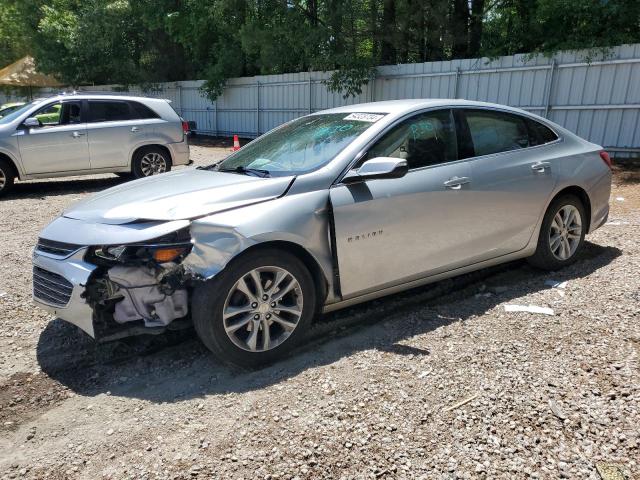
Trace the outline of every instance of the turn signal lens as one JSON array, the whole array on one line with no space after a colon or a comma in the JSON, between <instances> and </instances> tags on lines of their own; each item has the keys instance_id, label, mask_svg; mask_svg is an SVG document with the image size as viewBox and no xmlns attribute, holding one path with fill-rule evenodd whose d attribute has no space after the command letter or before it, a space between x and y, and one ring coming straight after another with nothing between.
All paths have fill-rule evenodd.
<instances>
[{"instance_id":1,"label":"turn signal lens","mask_svg":"<svg viewBox=\"0 0 640 480\"><path fill-rule=\"evenodd\" d=\"M153 258L159 263L163 263L170 262L176 259L185 252L187 249L183 247L169 247L167 248L162 248L153 250Z\"/></svg>"}]
</instances>

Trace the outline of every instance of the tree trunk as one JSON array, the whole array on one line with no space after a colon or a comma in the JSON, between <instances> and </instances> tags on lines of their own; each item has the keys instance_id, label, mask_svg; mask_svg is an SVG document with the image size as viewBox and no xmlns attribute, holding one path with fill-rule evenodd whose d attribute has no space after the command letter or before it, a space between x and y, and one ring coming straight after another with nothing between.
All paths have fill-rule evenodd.
<instances>
[{"instance_id":1,"label":"tree trunk","mask_svg":"<svg viewBox=\"0 0 640 480\"><path fill-rule=\"evenodd\" d=\"M382 32L381 53L381 64L392 64L396 63L396 50L395 43L396 21L396 9L395 0L383 0L383 20L381 28Z\"/></svg>"},{"instance_id":2,"label":"tree trunk","mask_svg":"<svg viewBox=\"0 0 640 480\"><path fill-rule=\"evenodd\" d=\"M468 22L469 18L469 13L467 0L454 0L453 5L453 9L451 21L452 45L452 54L453 58L465 58L468 54L468 38L469 34L468 30L469 26Z\"/></svg>"},{"instance_id":3,"label":"tree trunk","mask_svg":"<svg viewBox=\"0 0 640 480\"><path fill-rule=\"evenodd\" d=\"M476 57L480 56L480 52L483 27L483 17L485 0L473 0L471 11L469 30L469 47L468 52L470 57Z\"/></svg>"}]
</instances>

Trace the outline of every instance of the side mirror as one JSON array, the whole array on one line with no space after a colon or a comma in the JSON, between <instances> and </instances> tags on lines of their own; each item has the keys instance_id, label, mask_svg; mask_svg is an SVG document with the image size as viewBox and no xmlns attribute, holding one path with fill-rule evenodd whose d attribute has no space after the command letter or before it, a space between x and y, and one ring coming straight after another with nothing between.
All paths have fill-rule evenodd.
<instances>
[{"instance_id":1,"label":"side mirror","mask_svg":"<svg viewBox=\"0 0 640 480\"><path fill-rule=\"evenodd\" d=\"M28 128L37 127L41 126L40 121L35 117L29 117L23 122L23 126Z\"/></svg>"},{"instance_id":2,"label":"side mirror","mask_svg":"<svg viewBox=\"0 0 640 480\"><path fill-rule=\"evenodd\" d=\"M372 179L379 179L400 178L406 175L408 171L408 165L405 159L389 157L378 157L366 161L361 167L355 170L350 170L341 181L344 183L352 183Z\"/></svg>"}]
</instances>

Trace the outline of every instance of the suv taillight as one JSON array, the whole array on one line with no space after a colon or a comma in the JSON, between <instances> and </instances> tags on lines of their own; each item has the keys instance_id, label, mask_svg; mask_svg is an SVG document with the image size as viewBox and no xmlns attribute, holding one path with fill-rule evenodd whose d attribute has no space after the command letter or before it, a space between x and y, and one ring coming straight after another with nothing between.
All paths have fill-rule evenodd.
<instances>
[{"instance_id":1,"label":"suv taillight","mask_svg":"<svg viewBox=\"0 0 640 480\"><path fill-rule=\"evenodd\" d=\"M181 123L182 123L182 126L183 132L185 135L189 133L189 126L188 122L183 120Z\"/></svg>"},{"instance_id":2,"label":"suv taillight","mask_svg":"<svg viewBox=\"0 0 640 480\"><path fill-rule=\"evenodd\" d=\"M602 150L604 151L600 151L599 154L601 158L610 169L612 168L612 163L611 159L609 155L606 151Z\"/></svg>"}]
</instances>

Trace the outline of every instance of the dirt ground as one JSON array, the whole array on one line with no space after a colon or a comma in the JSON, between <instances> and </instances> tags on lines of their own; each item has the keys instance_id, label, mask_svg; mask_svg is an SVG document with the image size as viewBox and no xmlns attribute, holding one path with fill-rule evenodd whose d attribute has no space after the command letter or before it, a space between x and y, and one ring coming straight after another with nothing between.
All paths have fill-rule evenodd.
<instances>
[{"instance_id":1,"label":"dirt ground","mask_svg":"<svg viewBox=\"0 0 640 480\"><path fill-rule=\"evenodd\" d=\"M190 331L96 345L79 330L32 306L30 255L41 229L77 199L123 181L111 175L18 183L13 195L0 201L2 259L0 263L0 478L172 479L203 478L291 479L296 478L533 478L640 479L640 171L616 169L609 222L590 236L579 262L564 271L543 274L520 261L396 295L320 318L307 343L286 360L260 371L248 372L219 365ZM227 155L228 145L202 144L192 147L192 156L200 165ZM507 312L506 304L552 307L554 315ZM567 282L553 288L548 281Z\"/></svg>"}]
</instances>

